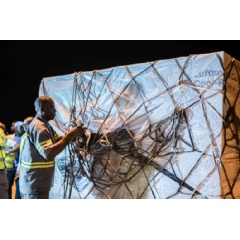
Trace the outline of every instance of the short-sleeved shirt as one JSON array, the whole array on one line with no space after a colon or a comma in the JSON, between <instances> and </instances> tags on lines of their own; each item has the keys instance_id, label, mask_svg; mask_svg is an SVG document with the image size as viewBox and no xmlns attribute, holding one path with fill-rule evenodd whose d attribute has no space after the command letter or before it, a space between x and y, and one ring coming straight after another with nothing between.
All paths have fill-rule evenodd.
<instances>
[{"instance_id":1,"label":"short-sleeved shirt","mask_svg":"<svg viewBox=\"0 0 240 240\"><path fill-rule=\"evenodd\" d=\"M17 143L16 141L15 143L15 141L11 139L7 139L5 147L5 150L9 150L15 147Z\"/></svg>"},{"instance_id":2,"label":"short-sleeved shirt","mask_svg":"<svg viewBox=\"0 0 240 240\"><path fill-rule=\"evenodd\" d=\"M49 192L50 190L53 175L54 171L54 159L47 160L47 157L53 148L53 144L60 140L61 137L53 130L49 123L40 116L36 115L36 116L30 124L27 131L27 135L25 140L24 145L21 150L21 157L20 176L19 181L20 187L20 191L25 194L33 194Z\"/></svg>"}]
</instances>

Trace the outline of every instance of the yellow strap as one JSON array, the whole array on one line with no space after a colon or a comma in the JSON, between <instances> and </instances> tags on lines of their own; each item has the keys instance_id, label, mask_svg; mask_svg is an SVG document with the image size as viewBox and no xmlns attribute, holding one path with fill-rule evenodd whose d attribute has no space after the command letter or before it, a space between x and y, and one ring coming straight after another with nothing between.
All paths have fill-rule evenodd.
<instances>
[{"instance_id":1,"label":"yellow strap","mask_svg":"<svg viewBox=\"0 0 240 240\"><path fill-rule=\"evenodd\" d=\"M14 161L15 157L15 153L11 154L11 153L5 156L5 162L6 160L9 161Z\"/></svg>"},{"instance_id":2,"label":"yellow strap","mask_svg":"<svg viewBox=\"0 0 240 240\"><path fill-rule=\"evenodd\" d=\"M32 166L24 165L22 162L21 166L25 168L34 169L48 168L54 167L54 164L50 165L44 166L39 165L38 167L38 165L34 166Z\"/></svg>"},{"instance_id":3,"label":"yellow strap","mask_svg":"<svg viewBox=\"0 0 240 240\"><path fill-rule=\"evenodd\" d=\"M37 145L37 149L39 152L41 148L42 149L44 147L52 145L52 140L50 139L48 140L47 140L43 142L39 143L38 147Z\"/></svg>"},{"instance_id":4,"label":"yellow strap","mask_svg":"<svg viewBox=\"0 0 240 240\"><path fill-rule=\"evenodd\" d=\"M24 133L21 138L20 145L20 151L21 153L23 148L27 135L27 133Z\"/></svg>"},{"instance_id":5,"label":"yellow strap","mask_svg":"<svg viewBox=\"0 0 240 240\"><path fill-rule=\"evenodd\" d=\"M21 162L21 166L23 166L23 167L32 169L35 168L47 168L54 167L54 161L45 162L41 162L29 163L22 160Z\"/></svg>"}]
</instances>

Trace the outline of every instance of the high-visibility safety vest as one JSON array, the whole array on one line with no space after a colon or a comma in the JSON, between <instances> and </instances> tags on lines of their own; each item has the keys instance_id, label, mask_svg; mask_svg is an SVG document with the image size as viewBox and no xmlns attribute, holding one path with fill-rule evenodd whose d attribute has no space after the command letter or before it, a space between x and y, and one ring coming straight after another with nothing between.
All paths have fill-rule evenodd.
<instances>
[{"instance_id":1,"label":"high-visibility safety vest","mask_svg":"<svg viewBox=\"0 0 240 240\"><path fill-rule=\"evenodd\" d=\"M27 137L27 133L26 132L22 135L20 143L20 149L19 162L19 166L20 168L22 157L22 152L25 142L25 141Z\"/></svg>"},{"instance_id":2,"label":"high-visibility safety vest","mask_svg":"<svg viewBox=\"0 0 240 240\"><path fill-rule=\"evenodd\" d=\"M5 159L5 164L6 168L13 168L14 167L15 153L8 153L10 154L6 154Z\"/></svg>"},{"instance_id":3,"label":"high-visibility safety vest","mask_svg":"<svg viewBox=\"0 0 240 240\"><path fill-rule=\"evenodd\" d=\"M7 138L3 130L0 127L0 169L4 169L5 167L5 165L4 160L6 155L5 152L5 146L7 139Z\"/></svg>"},{"instance_id":4,"label":"high-visibility safety vest","mask_svg":"<svg viewBox=\"0 0 240 240\"><path fill-rule=\"evenodd\" d=\"M11 152L13 153L6 154L5 159L5 167L11 169L9 168L14 168L14 162L16 155L16 153L15 152ZM5 151L8 151L12 149L12 146L9 146L8 142L7 142L5 146ZM11 139L9 140L9 135L8 137L8 141L14 141L15 140Z\"/></svg>"},{"instance_id":5,"label":"high-visibility safety vest","mask_svg":"<svg viewBox=\"0 0 240 240\"><path fill-rule=\"evenodd\" d=\"M27 135L26 131L22 136L21 138L20 145L20 154L22 152L23 148Z\"/></svg>"}]
</instances>

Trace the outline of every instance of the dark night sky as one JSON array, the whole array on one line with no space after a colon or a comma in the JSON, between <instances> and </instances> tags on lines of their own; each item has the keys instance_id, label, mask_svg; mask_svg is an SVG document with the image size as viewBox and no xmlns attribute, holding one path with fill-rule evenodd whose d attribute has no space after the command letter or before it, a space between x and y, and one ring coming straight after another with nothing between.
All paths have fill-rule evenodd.
<instances>
[{"instance_id":1,"label":"dark night sky","mask_svg":"<svg viewBox=\"0 0 240 240\"><path fill-rule=\"evenodd\" d=\"M238 45L240 41L232 40L174 40L169 41L163 40L136 40L128 41L106 40L93 40L89 41L83 40L78 40L66 41L62 40L54 41L21 40L13 41L15 40L8 41L2 40L0 43L0 106L1 108L0 121L6 124L8 131L12 121L17 120L21 120L30 115L35 115L33 104L34 100L38 97L38 91L41 80L46 77L69 74L80 71L88 71L138 63L143 63L149 61L174 58L195 54L208 53L218 51L225 51L233 57L240 61L240 48Z\"/></svg>"}]
</instances>

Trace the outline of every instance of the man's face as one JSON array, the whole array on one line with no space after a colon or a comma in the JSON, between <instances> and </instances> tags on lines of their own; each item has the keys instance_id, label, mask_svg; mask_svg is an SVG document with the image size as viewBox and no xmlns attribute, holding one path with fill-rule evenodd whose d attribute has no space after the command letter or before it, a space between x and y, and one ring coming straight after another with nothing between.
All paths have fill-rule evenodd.
<instances>
[{"instance_id":1,"label":"man's face","mask_svg":"<svg viewBox=\"0 0 240 240\"><path fill-rule=\"evenodd\" d=\"M22 135L24 133L24 129L23 125L19 126L15 128L15 133L16 133L20 135Z\"/></svg>"},{"instance_id":2,"label":"man's face","mask_svg":"<svg viewBox=\"0 0 240 240\"><path fill-rule=\"evenodd\" d=\"M33 119L25 119L23 122L23 128L26 133L28 127L32 120Z\"/></svg>"},{"instance_id":3,"label":"man's face","mask_svg":"<svg viewBox=\"0 0 240 240\"><path fill-rule=\"evenodd\" d=\"M15 133L15 129L14 126L16 122L14 122L16 121L12 122L11 127L11 132L14 133Z\"/></svg>"},{"instance_id":4,"label":"man's face","mask_svg":"<svg viewBox=\"0 0 240 240\"><path fill-rule=\"evenodd\" d=\"M49 102L45 104L43 108L43 114L44 112L43 116L45 119L49 121L49 120L53 120L54 119L56 114L55 115L56 111L54 102Z\"/></svg>"}]
</instances>

